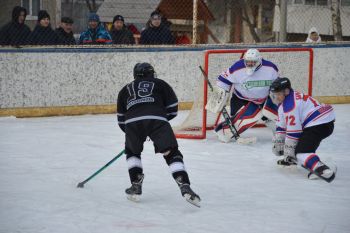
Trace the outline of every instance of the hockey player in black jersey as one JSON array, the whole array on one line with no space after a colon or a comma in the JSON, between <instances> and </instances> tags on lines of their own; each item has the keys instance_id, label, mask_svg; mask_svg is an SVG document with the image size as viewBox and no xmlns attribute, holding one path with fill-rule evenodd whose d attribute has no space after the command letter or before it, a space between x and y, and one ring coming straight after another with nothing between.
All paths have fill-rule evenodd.
<instances>
[{"instance_id":1,"label":"hockey player in black jersey","mask_svg":"<svg viewBox=\"0 0 350 233\"><path fill-rule=\"evenodd\" d=\"M134 76L135 80L123 87L118 96L117 109L118 123L120 127L125 133L126 142L125 143L125 151L129 172L131 187L125 191L129 200L138 201L142 192L142 184L144 177L141 159L141 153L143 150L143 145L147 137L153 141L156 153L162 153L166 162L171 170L172 174L180 189L182 196L189 202L199 207L200 197L191 190L189 178L184 165L183 156L178 149L178 144L173 131L168 121L176 117L178 109L178 100L173 90L169 84L162 80L154 77L155 73L154 68L148 63L137 63L134 68Z\"/></svg>"}]
</instances>

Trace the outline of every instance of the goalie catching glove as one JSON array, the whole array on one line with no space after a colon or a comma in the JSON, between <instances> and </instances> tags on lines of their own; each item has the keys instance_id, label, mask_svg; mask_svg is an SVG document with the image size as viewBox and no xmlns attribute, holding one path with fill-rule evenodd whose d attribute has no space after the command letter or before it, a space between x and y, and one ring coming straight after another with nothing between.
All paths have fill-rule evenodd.
<instances>
[{"instance_id":1,"label":"goalie catching glove","mask_svg":"<svg viewBox=\"0 0 350 233\"><path fill-rule=\"evenodd\" d=\"M214 87L214 90L212 91L210 99L209 98L208 102L205 107L205 109L214 113L218 113L222 111L226 104L230 93L223 89L219 87Z\"/></svg>"}]
</instances>

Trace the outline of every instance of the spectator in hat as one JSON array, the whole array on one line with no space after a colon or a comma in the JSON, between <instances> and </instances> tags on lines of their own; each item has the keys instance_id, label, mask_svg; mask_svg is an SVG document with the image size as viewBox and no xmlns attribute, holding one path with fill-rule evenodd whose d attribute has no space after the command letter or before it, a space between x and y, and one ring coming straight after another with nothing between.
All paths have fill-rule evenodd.
<instances>
[{"instance_id":1,"label":"spectator in hat","mask_svg":"<svg viewBox=\"0 0 350 233\"><path fill-rule=\"evenodd\" d=\"M133 34L126 26L124 22L124 17L120 15L116 15L113 19L113 23L111 33L113 44L135 44L135 42Z\"/></svg>"},{"instance_id":2,"label":"spectator in hat","mask_svg":"<svg viewBox=\"0 0 350 233\"><path fill-rule=\"evenodd\" d=\"M306 40L307 43L319 43L321 42L321 38L316 28L314 27L312 27L309 31L308 36Z\"/></svg>"},{"instance_id":3,"label":"spectator in hat","mask_svg":"<svg viewBox=\"0 0 350 233\"><path fill-rule=\"evenodd\" d=\"M146 29L141 32L140 44L152 45L167 44L174 44L175 41L168 26L163 23L162 22L162 18L159 12L155 11L151 13L151 15L150 20L146 28Z\"/></svg>"},{"instance_id":4,"label":"spectator in hat","mask_svg":"<svg viewBox=\"0 0 350 233\"><path fill-rule=\"evenodd\" d=\"M60 26L55 31L59 39L59 44L66 45L75 45L76 43L75 39L73 35L72 27L74 22L70 17L62 17L61 20Z\"/></svg>"},{"instance_id":5,"label":"spectator in hat","mask_svg":"<svg viewBox=\"0 0 350 233\"><path fill-rule=\"evenodd\" d=\"M86 31L85 31L80 34L79 44L112 44L112 39L109 33L108 32L101 23L100 20L99 16L95 13L91 13L89 14L88 23L88 27Z\"/></svg>"},{"instance_id":6,"label":"spectator in hat","mask_svg":"<svg viewBox=\"0 0 350 233\"><path fill-rule=\"evenodd\" d=\"M28 44L31 45L54 45L59 44L59 39L57 35L53 29L51 28L50 21L50 16L47 11L41 9L38 13L38 17L37 24L34 29L33 32L29 35L28 40Z\"/></svg>"},{"instance_id":7,"label":"spectator in hat","mask_svg":"<svg viewBox=\"0 0 350 233\"><path fill-rule=\"evenodd\" d=\"M31 32L30 28L25 24L25 21L27 13L26 9L20 6L16 6L13 8L12 15L12 20L8 23L3 26L0 30L0 45L10 45L14 46L25 45L27 41L27 38Z\"/></svg>"}]
</instances>

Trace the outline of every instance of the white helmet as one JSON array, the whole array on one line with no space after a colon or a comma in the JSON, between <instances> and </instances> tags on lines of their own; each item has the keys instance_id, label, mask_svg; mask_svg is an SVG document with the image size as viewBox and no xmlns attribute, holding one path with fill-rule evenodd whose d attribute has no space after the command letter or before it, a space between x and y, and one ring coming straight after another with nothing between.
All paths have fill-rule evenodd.
<instances>
[{"instance_id":1,"label":"white helmet","mask_svg":"<svg viewBox=\"0 0 350 233\"><path fill-rule=\"evenodd\" d=\"M261 64L262 62L262 58L259 51L256 49L248 49L246 53L244 55L244 61L246 68L246 72L248 75L252 75Z\"/></svg>"}]
</instances>

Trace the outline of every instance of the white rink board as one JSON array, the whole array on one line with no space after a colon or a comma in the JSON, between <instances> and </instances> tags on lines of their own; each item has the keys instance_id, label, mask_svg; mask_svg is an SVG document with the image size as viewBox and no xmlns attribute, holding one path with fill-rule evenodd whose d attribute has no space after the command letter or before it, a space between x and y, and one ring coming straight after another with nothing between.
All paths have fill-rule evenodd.
<instances>
[{"instance_id":1,"label":"white rink board","mask_svg":"<svg viewBox=\"0 0 350 233\"><path fill-rule=\"evenodd\" d=\"M115 104L118 92L126 83L133 80L132 73L133 66L138 62L148 62L155 66L158 76L171 84L174 88L181 102L192 102L202 78L198 65L203 65L203 51L190 51L182 50L168 51L126 52L115 50L115 52L76 52L67 52L63 53L53 52L45 52L42 48L42 52L0 52L0 108L70 106ZM348 79L350 71L350 65L349 61L350 47L334 47L330 48L314 48L314 69L313 96L350 96L350 83Z\"/></svg>"}]
</instances>

